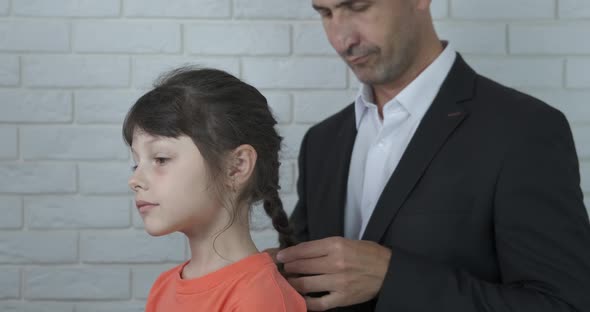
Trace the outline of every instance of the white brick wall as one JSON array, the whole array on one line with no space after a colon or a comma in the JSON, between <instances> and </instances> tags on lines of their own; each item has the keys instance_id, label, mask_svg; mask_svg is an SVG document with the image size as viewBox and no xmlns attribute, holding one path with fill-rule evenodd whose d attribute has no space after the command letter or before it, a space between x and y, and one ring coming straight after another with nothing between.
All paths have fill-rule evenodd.
<instances>
[{"instance_id":1,"label":"white brick wall","mask_svg":"<svg viewBox=\"0 0 590 312\"><path fill-rule=\"evenodd\" d=\"M2 113L0 116L0 122L13 123L63 123L72 121L72 100L70 92L60 91L43 91L18 89L10 90L12 89L4 90L0 89L0 99L3 99L0 103L0 110Z\"/></svg>"},{"instance_id":2,"label":"white brick wall","mask_svg":"<svg viewBox=\"0 0 590 312\"><path fill-rule=\"evenodd\" d=\"M0 86L16 86L19 82L20 76L20 72L19 74L20 69L19 58L13 55L0 55Z\"/></svg>"},{"instance_id":3,"label":"white brick wall","mask_svg":"<svg viewBox=\"0 0 590 312\"><path fill-rule=\"evenodd\" d=\"M120 0L104 0L100 1L86 0L55 0L51 1L39 0L18 0L12 2L12 14L16 16L45 17L114 17L119 15L120 11Z\"/></svg>"},{"instance_id":4,"label":"white brick wall","mask_svg":"<svg viewBox=\"0 0 590 312\"><path fill-rule=\"evenodd\" d=\"M296 158L303 134L312 125L348 104L356 92L358 82L329 45L309 0L4 0L0 2L0 312L142 312L150 286L159 273L186 258L189 251L181 235L153 239L144 232L141 219L135 211L127 185L131 162L121 137L120 126L128 109L162 72L184 64L193 64L221 68L246 80L262 90L279 122L279 131L285 137L280 181L285 208L290 214L295 204ZM590 0L432 0L432 11L438 33L453 44L480 73L538 97L563 111L570 121L581 163L582 187L590 204L590 43ZM276 245L277 236L261 207L255 207L252 224L254 240L261 249Z\"/></svg>"},{"instance_id":5,"label":"white brick wall","mask_svg":"<svg viewBox=\"0 0 590 312\"><path fill-rule=\"evenodd\" d=\"M20 51L25 52L29 51L34 52L69 52L69 27L67 22L63 21L36 21L0 21L0 37L2 37L2 41L0 41L0 51L12 52L16 52Z\"/></svg>"}]
</instances>

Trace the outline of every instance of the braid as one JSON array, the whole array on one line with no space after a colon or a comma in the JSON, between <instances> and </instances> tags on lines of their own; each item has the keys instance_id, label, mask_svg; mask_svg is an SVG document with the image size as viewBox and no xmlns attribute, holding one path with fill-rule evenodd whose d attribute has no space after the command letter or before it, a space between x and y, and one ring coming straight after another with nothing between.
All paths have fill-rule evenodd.
<instances>
[{"instance_id":1,"label":"braid","mask_svg":"<svg viewBox=\"0 0 590 312\"><path fill-rule=\"evenodd\" d=\"M262 195L263 201L263 206L266 213L270 218L274 227L279 235L279 245L280 249L286 248L296 244L292 227L290 226L288 217L283 207L283 204L278 192L280 188L279 183L279 168L281 164L278 158L278 153L274 153L272 160L266 162L267 168L269 175L265 181L267 185L261 189L264 190ZM277 141L280 142L282 138L277 135Z\"/></svg>"},{"instance_id":2,"label":"braid","mask_svg":"<svg viewBox=\"0 0 590 312\"><path fill-rule=\"evenodd\" d=\"M283 208L282 202L279 196L277 187L273 189L264 200L263 205L265 211L272 221L273 226L279 234L279 248L282 249L295 245L296 243L293 230L289 223L289 220L286 213Z\"/></svg>"}]
</instances>

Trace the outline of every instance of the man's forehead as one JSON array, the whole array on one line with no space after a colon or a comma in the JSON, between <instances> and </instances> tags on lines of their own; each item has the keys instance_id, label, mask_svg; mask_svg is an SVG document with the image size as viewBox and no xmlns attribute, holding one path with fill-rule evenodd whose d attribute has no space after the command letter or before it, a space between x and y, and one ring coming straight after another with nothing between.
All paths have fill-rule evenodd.
<instances>
[{"instance_id":1,"label":"man's forehead","mask_svg":"<svg viewBox=\"0 0 590 312\"><path fill-rule=\"evenodd\" d=\"M374 0L312 0L312 6L316 9L320 8L331 9L343 7L349 7L353 4L359 2L374 2ZM389 0L387 1L391 1L393 0Z\"/></svg>"},{"instance_id":2,"label":"man's forehead","mask_svg":"<svg viewBox=\"0 0 590 312\"><path fill-rule=\"evenodd\" d=\"M312 6L316 7L329 8L341 5L344 3L354 2L357 0L312 0Z\"/></svg>"}]
</instances>

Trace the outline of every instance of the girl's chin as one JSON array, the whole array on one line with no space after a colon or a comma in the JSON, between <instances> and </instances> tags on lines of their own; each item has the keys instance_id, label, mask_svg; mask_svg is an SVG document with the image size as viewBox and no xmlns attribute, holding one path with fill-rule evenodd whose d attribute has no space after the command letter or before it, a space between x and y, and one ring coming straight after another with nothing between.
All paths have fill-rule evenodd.
<instances>
[{"instance_id":1,"label":"girl's chin","mask_svg":"<svg viewBox=\"0 0 590 312\"><path fill-rule=\"evenodd\" d=\"M150 235L155 237L167 235L172 233L175 232L174 230L158 224L152 224L147 220L144 219L144 228L146 232Z\"/></svg>"}]
</instances>

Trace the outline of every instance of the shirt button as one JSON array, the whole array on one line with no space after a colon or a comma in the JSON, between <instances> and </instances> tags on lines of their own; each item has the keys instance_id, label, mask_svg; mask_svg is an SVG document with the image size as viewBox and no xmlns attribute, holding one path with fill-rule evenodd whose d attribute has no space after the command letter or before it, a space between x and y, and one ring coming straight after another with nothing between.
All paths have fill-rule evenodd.
<instances>
[{"instance_id":1,"label":"shirt button","mask_svg":"<svg viewBox=\"0 0 590 312\"><path fill-rule=\"evenodd\" d=\"M381 148L385 147L383 146L385 145L383 140L382 140L378 142L378 146Z\"/></svg>"}]
</instances>

